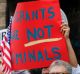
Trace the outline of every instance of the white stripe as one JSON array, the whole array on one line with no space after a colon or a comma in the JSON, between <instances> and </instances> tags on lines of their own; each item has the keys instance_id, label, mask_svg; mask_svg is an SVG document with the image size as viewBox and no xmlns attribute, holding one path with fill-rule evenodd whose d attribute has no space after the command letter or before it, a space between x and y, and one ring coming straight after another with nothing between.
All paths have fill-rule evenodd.
<instances>
[{"instance_id":1,"label":"white stripe","mask_svg":"<svg viewBox=\"0 0 80 74\"><path fill-rule=\"evenodd\" d=\"M8 48L10 51L10 46L7 41L6 43L5 41L5 44Z\"/></svg>"},{"instance_id":2,"label":"white stripe","mask_svg":"<svg viewBox=\"0 0 80 74\"><path fill-rule=\"evenodd\" d=\"M0 56L2 53L3 52L0 52Z\"/></svg>"},{"instance_id":3,"label":"white stripe","mask_svg":"<svg viewBox=\"0 0 80 74\"><path fill-rule=\"evenodd\" d=\"M7 41L5 39L6 36L7 38L6 34L3 38L3 41Z\"/></svg>"},{"instance_id":4,"label":"white stripe","mask_svg":"<svg viewBox=\"0 0 80 74\"><path fill-rule=\"evenodd\" d=\"M3 52L11 59L10 53L6 50L6 47Z\"/></svg>"},{"instance_id":5,"label":"white stripe","mask_svg":"<svg viewBox=\"0 0 80 74\"><path fill-rule=\"evenodd\" d=\"M11 70L10 73L8 74L11 74Z\"/></svg>"},{"instance_id":6,"label":"white stripe","mask_svg":"<svg viewBox=\"0 0 80 74\"><path fill-rule=\"evenodd\" d=\"M9 46L8 42L4 41L5 45L6 46L7 46L10 51L10 44Z\"/></svg>"},{"instance_id":7,"label":"white stripe","mask_svg":"<svg viewBox=\"0 0 80 74\"><path fill-rule=\"evenodd\" d=\"M7 43L4 37L3 40L6 46L10 49L10 47L8 43L8 41ZM6 37L7 37L7 36L6 35Z\"/></svg>"},{"instance_id":8,"label":"white stripe","mask_svg":"<svg viewBox=\"0 0 80 74\"><path fill-rule=\"evenodd\" d=\"M9 74L10 70L8 69L6 73L7 74Z\"/></svg>"},{"instance_id":9,"label":"white stripe","mask_svg":"<svg viewBox=\"0 0 80 74\"><path fill-rule=\"evenodd\" d=\"M5 64L3 64L2 67L3 68L2 71L5 69Z\"/></svg>"},{"instance_id":10,"label":"white stripe","mask_svg":"<svg viewBox=\"0 0 80 74\"><path fill-rule=\"evenodd\" d=\"M9 60L4 56L3 57L4 61L8 64L11 69L11 64Z\"/></svg>"},{"instance_id":11,"label":"white stripe","mask_svg":"<svg viewBox=\"0 0 80 74\"><path fill-rule=\"evenodd\" d=\"M7 70L7 68L6 66L4 73L5 74L6 74Z\"/></svg>"},{"instance_id":12,"label":"white stripe","mask_svg":"<svg viewBox=\"0 0 80 74\"><path fill-rule=\"evenodd\" d=\"M1 43L1 47L4 48L4 46L2 42Z\"/></svg>"},{"instance_id":13,"label":"white stripe","mask_svg":"<svg viewBox=\"0 0 80 74\"><path fill-rule=\"evenodd\" d=\"M7 41L5 40L5 37L3 38L3 41L4 43L1 43L1 46L2 46L4 54L5 53L3 56L3 59L6 63L3 64L3 68L5 69L3 71L4 71L4 74L10 74L10 70L8 69L7 65L11 68L11 63L5 55L6 54L11 59L10 53L7 51L10 50L10 47ZM9 49L7 50L4 46L4 43L5 43L5 45ZM7 39L7 36L6 36ZM8 64L6 65L6 64ZM5 70L5 71L4 71Z\"/></svg>"}]
</instances>

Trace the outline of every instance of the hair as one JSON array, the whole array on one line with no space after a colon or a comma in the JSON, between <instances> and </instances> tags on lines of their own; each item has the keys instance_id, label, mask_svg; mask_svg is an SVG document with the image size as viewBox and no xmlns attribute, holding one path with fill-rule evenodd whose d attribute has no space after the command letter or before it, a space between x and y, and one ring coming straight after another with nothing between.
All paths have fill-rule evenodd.
<instances>
[{"instance_id":1,"label":"hair","mask_svg":"<svg viewBox=\"0 0 80 74\"><path fill-rule=\"evenodd\" d=\"M60 60L57 60L55 61L50 65L49 70L53 67L58 66L64 66L70 74L72 74L72 66L68 63L64 61Z\"/></svg>"}]
</instances>

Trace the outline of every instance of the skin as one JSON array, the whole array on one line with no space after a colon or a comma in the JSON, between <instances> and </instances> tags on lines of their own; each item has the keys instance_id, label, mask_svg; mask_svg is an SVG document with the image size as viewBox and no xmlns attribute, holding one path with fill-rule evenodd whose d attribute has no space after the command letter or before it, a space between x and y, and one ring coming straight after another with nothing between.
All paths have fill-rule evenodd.
<instances>
[{"instance_id":1,"label":"skin","mask_svg":"<svg viewBox=\"0 0 80 74\"><path fill-rule=\"evenodd\" d=\"M54 66L56 67L52 67L49 72L50 73L68 73L67 69L63 66Z\"/></svg>"},{"instance_id":2,"label":"skin","mask_svg":"<svg viewBox=\"0 0 80 74\"><path fill-rule=\"evenodd\" d=\"M76 68L78 64L75 53L72 47L71 42L69 36L70 32L70 28L69 28L68 24L62 23L61 28L61 30L60 30L62 34L63 34L65 38L68 51L69 57L69 63L73 66L71 67L75 67ZM42 74L44 74L49 73L48 68L44 68L42 71ZM57 71L60 71L60 67L58 65L57 68L56 67L55 71L59 72ZM53 70L54 71L54 68L52 68L51 71ZM58 70L58 68L59 68L59 69ZM46 72L46 70L47 70L47 71ZM61 69L61 71L62 71L62 70Z\"/></svg>"},{"instance_id":3,"label":"skin","mask_svg":"<svg viewBox=\"0 0 80 74\"><path fill-rule=\"evenodd\" d=\"M3 74L2 70L2 66L0 62L0 74Z\"/></svg>"},{"instance_id":4,"label":"skin","mask_svg":"<svg viewBox=\"0 0 80 74\"><path fill-rule=\"evenodd\" d=\"M61 25L61 31L65 38L68 51L70 63L72 66L73 67L75 67L76 68L78 64L75 53L71 44L70 38L69 37L70 29L68 25L64 23Z\"/></svg>"}]
</instances>

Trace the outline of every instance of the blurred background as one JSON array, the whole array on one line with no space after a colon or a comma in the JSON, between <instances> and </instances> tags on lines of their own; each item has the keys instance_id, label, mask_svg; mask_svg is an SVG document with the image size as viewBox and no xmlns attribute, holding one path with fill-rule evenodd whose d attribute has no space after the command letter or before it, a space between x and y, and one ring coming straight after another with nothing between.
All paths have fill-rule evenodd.
<instances>
[{"instance_id":1,"label":"blurred background","mask_svg":"<svg viewBox=\"0 0 80 74\"><path fill-rule=\"evenodd\" d=\"M6 18L5 20L6 16L6 12L5 14L6 10L6 0L0 0L0 29L1 29L5 28L6 24L6 20L5 22Z\"/></svg>"},{"instance_id":2,"label":"blurred background","mask_svg":"<svg viewBox=\"0 0 80 74\"><path fill-rule=\"evenodd\" d=\"M71 27L71 31L70 36L73 47L77 57L79 63L80 65L80 0L60 0L60 5L63 10L66 14L68 18L70 29ZM8 27L9 23L10 15L11 17L14 13L16 6L16 5L18 2L22 2L23 0L0 0L0 29L4 29ZM25 1L27 0L24 0Z\"/></svg>"}]
</instances>

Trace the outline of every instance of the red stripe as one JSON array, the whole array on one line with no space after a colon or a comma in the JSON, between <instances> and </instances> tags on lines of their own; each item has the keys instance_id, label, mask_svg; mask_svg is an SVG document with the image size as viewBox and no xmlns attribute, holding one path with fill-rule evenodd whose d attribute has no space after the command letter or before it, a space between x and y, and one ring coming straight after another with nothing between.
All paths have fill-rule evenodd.
<instances>
[{"instance_id":1,"label":"red stripe","mask_svg":"<svg viewBox=\"0 0 80 74\"><path fill-rule=\"evenodd\" d=\"M9 57L8 56L6 53L4 53L4 50L7 50L10 55L11 53L10 54L10 49L9 49L7 45L6 47L6 43L8 43L8 39L5 35L4 37L4 41L2 41L3 46L1 46L2 52L4 57L5 54L6 59L11 63L11 58ZM11 68L7 63L7 61L3 59L3 61L2 65L6 65L5 66L3 70L5 73L6 67L7 69L6 73L7 73L9 68L10 72L8 74L11 72Z\"/></svg>"},{"instance_id":2,"label":"red stripe","mask_svg":"<svg viewBox=\"0 0 80 74\"><path fill-rule=\"evenodd\" d=\"M11 63L11 59L7 56L8 55L3 52L4 55L2 56L6 55L5 56ZM4 59L3 60L4 64L5 63L9 66Z\"/></svg>"},{"instance_id":3,"label":"red stripe","mask_svg":"<svg viewBox=\"0 0 80 74\"><path fill-rule=\"evenodd\" d=\"M8 57L8 56L4 51L3 49L3 57L5 55L8 60L10 61L12 59ZM9 52L10 55L10 52L8 48L8 47L4 48Z\"/></svg>"},{"instance_id":4,"label":"red stripe","mask_svg":"<svg viewBox=\"0 0 80 74\"><path fill-rule=\"evenodd\" d=\"M8 51L9 54L11 53L10 50L8 49L8 47L5 48ZM3 51L3 52L5 52ZM5 53L4 54L5 54ZM7 55L7 54L6 54Z\"/></svg>"},{"instance_id":5,"label":"red stripe","mask_svg":"<svg viewBox=\"0 0 80 74\"><path fill-rule=\"evenodd\" d=\"M5 71L5 67L4 66L3 73ZM4 65L4 64L3 63L3 65Z\"/></svg>"},{"instance_id":6,"label":"red stripe","mask_svg":"<svg viewBox=\"0 0 80 74\"><path fill-rule=\"evenodd\" d=\"M11 58L7 57L9 56L3 52L5 57L10 61L11 61Z\"/></svg>"},{"instance_id":7,"label":"red stripe","mask_svg":"<svg viewBox=\"0 0 80 74\"><path fill-rule=\"evenodd\" d=\"M8 39L5 35L4 38L7 43L8 41Z\"/></svg>"},{"instance_id":8,"label":"red stripe","mask_svg":"<svg viewBox=\"0 0 80 74\"><path fill-rule=\"evenodd\" d=\"M3 59L4 64L2 65L6 65L6 68L7 66L10 70L12 68L7 64L5 60Z\"/></svg>"},{"instance_id":9,"label":"red stripe","mask_svg":"<svg viewBox=\"0 0 80 74\"><path fill-rule=\"evenodd\" d=\"M4 36L5 41L2 41L3 46L1 46L3 53L3 57L5 54L6 59L10 62L11 62L11 58L9 57L8 56L5 52L4 54L4 50L7 50L9 53L10 55L10 49L6 46L5 42L9 41L8 40L7 37ZM9 74L11 72L11 68L3 58L3 65L5 65L4 70L3 68L4 73L7 67L7 72L9 68L10 71Z\"/></svg>"},{"instance_id":10,"label":"red stripe","mask_svg":"<svg viewBox=\"0 0 80 74\"><path fill-rule=\"evenodd\" d=\"M6 46L5 45L6 50L11 54L11 53L10 49Z\"/></svg>"},{"instance_id":11,"label":"red stripe","mask_svg":"<svg viewBox=\"0 0 80 74\"><path fill-rule=\"evenodd\" d=\"M4 41L3 42L4 48L8 48L7 49L10 53L10 50L6 45Z\"/></svg>"}]
</instances>

